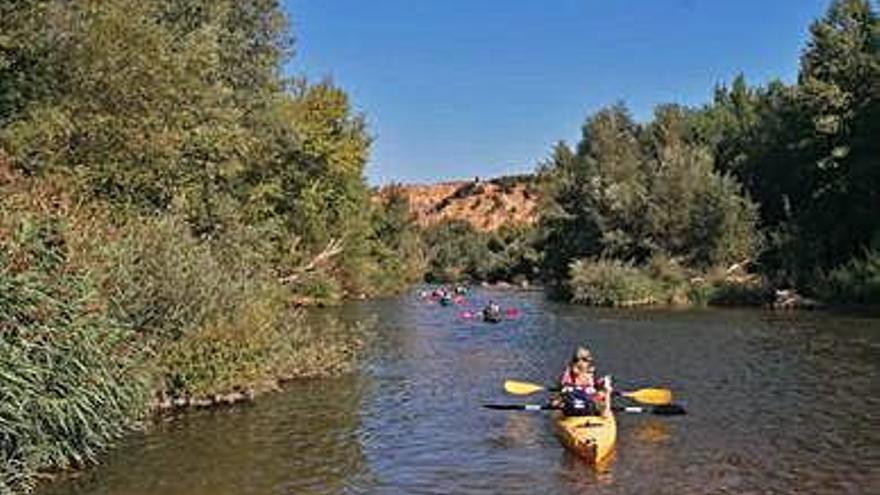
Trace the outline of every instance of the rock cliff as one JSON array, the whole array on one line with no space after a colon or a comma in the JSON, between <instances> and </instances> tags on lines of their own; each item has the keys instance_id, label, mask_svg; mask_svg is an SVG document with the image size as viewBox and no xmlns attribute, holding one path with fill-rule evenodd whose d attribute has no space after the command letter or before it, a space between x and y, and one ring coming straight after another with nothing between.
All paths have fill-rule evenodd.
<instances>
[{"instance_id":1,"label":"rock cliff","mask_svg":"<svg viewBox=\"0 0 880 495\"><path fill-rule=\"evenodd\" d=\"M517 224L533 224L537 221L539 193L533 176L524 175L520 176L508 176L487 180L456 181L433 184L390 185L379 189L377 197L384 200L395 191L399 191L409 200L410 208L421 226L426 227L448 219L458 219L468 221L479 231L494 231L506 223Z\"/></svg>"}]
</instances>

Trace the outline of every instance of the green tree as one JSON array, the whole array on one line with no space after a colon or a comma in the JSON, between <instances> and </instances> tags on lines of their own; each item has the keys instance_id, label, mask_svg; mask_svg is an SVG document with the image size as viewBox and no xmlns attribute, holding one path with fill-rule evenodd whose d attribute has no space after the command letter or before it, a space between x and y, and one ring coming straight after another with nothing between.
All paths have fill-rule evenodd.
<instances>
[{"instance_id":1,"label":"green tree","mask_svg":"<svg viewBox=\"0 0 880 495\"><path fill-rule=\"evenodd\" d=\"M149 210L177 208L192 216L196 227L210 229L216 220L232 179L241 171L248 135L239 122L242 113L233 104L230 88L222 84L222 67L215 56L219 49L217 30L209 25L179 38L172 36L166 27L146 20L157 17L156 3L115 0L111 2L84 2L73 5L61 2L48 2L43 6L58 15L46 15L45 25L29 26L35 30L38 46L54 44L43 58L34 57L34 79L49 71L51 91L36 95L0 133L0 141L9 150L18 166L33 172L63 172L80 181L91 194ZM19 46L19 51L28 52L28 46Z\"/></svg>"},{"instance_id":2,"label":"green tree","mask_svg":"<svg viewBox=\"0 0 880 495\"><path fill-rule=\"evenodd\" d=\"M450 281L466 279L477 280L485 280L490 271L493 264L493 253L489 250L486 236L478 231L469 223L463 220L445 220L424 230L424 240L428 253L428 271L426 278L430 281Z\"/></svg>"},{"instance_id":3,"label":"green tree","mask_svg":"<svg viewBox=\"0 0 880 495\"><path fill-rule=\"evenodd\" d=\"M834 0L825 16L810 27L811 38L801 60L799 80L799 102L804 113L810 117L812 127L806 137L813 158L809 166L816 179L809 202L800 218L799 229L804 233L802 254L814 253L804 261L823 268L836 266L858 254L872 243L880 232L880 218L877 214L877 207L880 203L880 145L877 138L880 133L880 26L877 15L867 0Z\"/></svg>"},{"instance_id":4,"label":"green tree","mask_svg":"<svg viewBox=\"0 0 880 495\"><path fill-rule=\"evenodd\" d=\"M741 76L736 79L731 90L723 88L716 92L716 99L700 115L700 139L714 150L718 167L735 175L760 205L761 226L769 243L761 258L761 267L779 283L797 283L809 290L814 284L816 274L843 263L878 242L879 221L877 212L880 169L877 165L879 124L878 101L880 67L877 17L869 2L861 0L834 0L825 16L810 27L811 38L803 54L798 84L789 87L776 81L763 88L748 88Z\"/></svg>"},{"instance_id":5,"label":"green tree","mask_svg":"<svg viewBox=\"0 0 880 495\"><path fill-rule=\"evenodd\" d=\"M646 128L647 155L651 156L648 177L648 207L645 213L649 223L648 231L653 253L684 260L687 265L703 269L750 259L757 245L756 226L757 216L756 207L744 195L739 184L730 176L724 176L715 170L711 148L695 143L696 118L692 112L676 105L660 106L655 113L655 118Z\"/></svg>"},{"instance_id":6,"label":"green tree","mask_svg":"<svg viewBox=\"0 0 880 495\"><path fill-rule=\"evenodd\" d=\"M544 165L541 174L549 205L542 210L543 269L552 285L565 291L571 263L582 258L617 260L640 267L656 256L670 257L693 268L705 269L751 258L757 245L755 206L745 196L736 180L715 171L712 150L705 143L708 128L706 115L675 105L662 106L657 109L654 120L641 126L633 122L624 108L619 105L599 112L588 119L576 154L564 145L557 145L550 161Z\"/></svg>"},{"instance_id":7,"label":"green tree","mask_svg":"<svg viewBox=\"0 0 880 495\"><path fill-rule=\"evenodd\" d=\"M375 281L370 285L395 290L407 284L417 281L422 278L427 267L425 248L421 236L421 232L410 209L409 200L398 186L392 185L387 189L382 201L374 203L373 208L371 243L373 247L371 258L375 260Z\"/></svg>"}]
</instances>

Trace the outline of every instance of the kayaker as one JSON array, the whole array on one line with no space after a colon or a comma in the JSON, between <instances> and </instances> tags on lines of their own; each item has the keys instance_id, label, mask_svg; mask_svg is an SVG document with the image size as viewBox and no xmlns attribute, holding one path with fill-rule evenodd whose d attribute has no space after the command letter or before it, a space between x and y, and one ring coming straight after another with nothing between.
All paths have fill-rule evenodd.
<instances>
[{"instance_id":1,"label":"kayaker","mask_svg":"<svg viewBox=\"0 0 880 495\"><path fill-rule=\"evenodd\" d=\"M487 305L483 310L483 316L484 320L492 322L499 322L502 318L500 305L499 305L493 301L489 301Z\"/></svg>"},{"instance_id":2,"label":"kayaker","mask_svg":"<svg viewBox=\"0 0 880 495\"><path fill-rule=\"evenodd\" d=\"M560 396L555 400L555 404L562 407L566 415L605 415L610 414L608 396L611 391L610 381L606 378L595 379L595 368L592 354L589 349L580 345L573 354L569 364L564 371L559 379L560 389Z\"/></svg>"}]
</instances>

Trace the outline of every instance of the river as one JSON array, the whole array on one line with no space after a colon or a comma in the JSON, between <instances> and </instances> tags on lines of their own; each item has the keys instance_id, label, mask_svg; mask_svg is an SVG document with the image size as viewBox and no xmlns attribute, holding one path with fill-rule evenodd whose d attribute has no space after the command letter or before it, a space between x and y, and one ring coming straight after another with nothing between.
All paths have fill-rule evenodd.
<instances>
[{"instance_id":1,"label":"river","mask_svg":"<svg viewBox=\"0 0 880 495\"><path fill-rule=\"evenodd\" d=\"M778 313L756 310L607 310L550 303L538 292L494 292L479 289L468 298L476 306L491 298L518 313L496 325L462 318L463 307L443 307L409 295L348 305L340 310L345 318L378 318L378 333L357 377L291 383L282 392L261 397L252 404L185 414L125 439L95 468L40 488L40 495L107 494L144 495L345 494L535 494L876 493L880 486L880 320L812 312ZM618 415L618 444L613 458L599 471L566 452L554 436L547 413L492 411L479 407L486 402L540 402L540 397L506 397L500 385L508 378L546 383L557 375L574 345L586 342L597 359L598 373L613 373L618 390L654 386L669 387L690 413L684 416Z\"/></svg>"}]
</instances>

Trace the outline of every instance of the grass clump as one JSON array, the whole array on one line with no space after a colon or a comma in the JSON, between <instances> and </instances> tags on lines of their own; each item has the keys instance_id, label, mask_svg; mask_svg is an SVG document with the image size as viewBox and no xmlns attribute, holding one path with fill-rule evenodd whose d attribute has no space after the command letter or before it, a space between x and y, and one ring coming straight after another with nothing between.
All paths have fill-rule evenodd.
<instances>
[{"instance_id":1,"label":"grass clump","mask_svg":"<svg viewBox=\"0 0 880 495\"><path fill-rule=\"evenodd\" d=\"M821 295L828 301L839 303L871 305L880 305L880 251L872 250L866 252L863 257L853 259L848 263L831 271L825 278L820 291Z\"/></svg>"},{"instance_id":2,"label":"grass clump","mask_svg":"<svg viewBox=\"0 0 880 495\"><path fill-rule=\"evenodd\" d=\"M133 333L118 321L104 314L96 288L85 272L68 267L63 234L63 223L56 218L12 217L0 206L4 218L0 222L0 466L0 493L23 492L32 488L42 470L84 466L130 428L144 411L149 385L144 353Z\"/></svg>"},{"instance_id":3,"label":"grass clump","mask_svg":"<svg viewBox=\"0 0 880 495\"><path fill-rule=\"evenodd\" d=\"M660 284L638 268L619 260L607 259L593 260L579 260L573 263L570 268L571 277L569 283L572 301L577 303L598 306L622 307L654 304L658 302L658 294L662 292Z\"/></svg>"}]
</instances>

